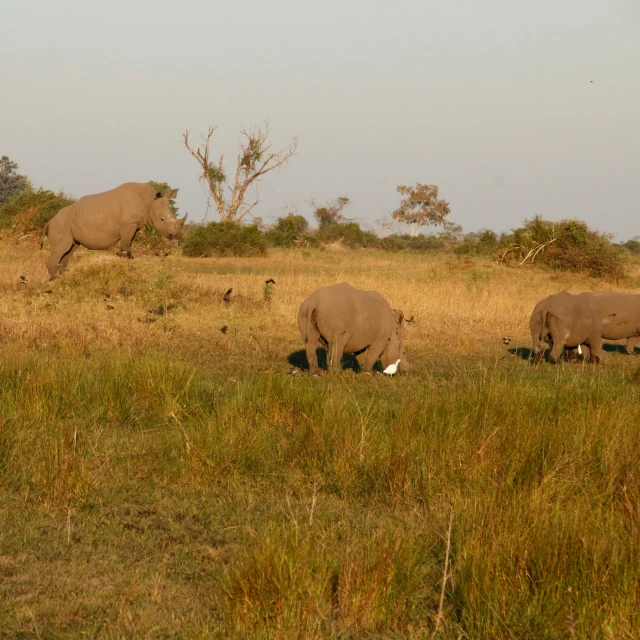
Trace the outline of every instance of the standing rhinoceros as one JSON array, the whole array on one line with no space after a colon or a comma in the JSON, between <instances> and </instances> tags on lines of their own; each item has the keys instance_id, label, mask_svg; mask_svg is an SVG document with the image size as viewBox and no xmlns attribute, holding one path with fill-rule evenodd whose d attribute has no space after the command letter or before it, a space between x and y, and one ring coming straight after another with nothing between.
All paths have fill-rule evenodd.
<instances>
[{"instance_id":1,"label":"standing rhinoceros","mask_svg":"<svg viewBox=\"0 0 640 640\"><path fill-rule=\"evenodd\" d=\"M51 251L47 266L51 280L66 269L68 261L79 244L89 249L108 249L120 241L120 251L116 254L121 257L133 258L130 247L136 232L147 224L153 224L162 235L170 239L178 234L187 216L179 219L171 212L169 202L178 193L177 189L168 195L164 195L148 184L140 183L126 183L112 190L94 195L84 196L71 205L60 210L45 226L40 243L41 249L46 234L49 238Z\"/></svg>"},{"instance_id":2,"label":"standing rhinoceros","mask_svg":"<svg viewBox=\"0 0 640 640\"><path fill-rule=\"evenodd\" d=\"M583 344L588 344L591 353L590 361L600 362L602 358L602 335L603 321L598 312L592 297L589 293L574 295L564 291L548 297L539 302L534 309L530 321L530 326L533 343L534 364L538 363L542 358L544 351L544 343L551 337L552 344L551 357L554 361L558 360L565 346L569 348L575 348Z\"/></svg>"},{"instance_id":3,"label":"standing rhinoceros","mask_svg":"<svg viewBox=\"0 0 640 640\"><path fill-rule=\"evenodd\" d=\"M354 353L365 372L370 372L379 358L384 368L400 359L398 372L408 372L409 365L406 359L403 343L404 337L404 316L402 311L393 310L385 299L377 292L357 289L346 282L318 289L301 304L298 315L298 325L304 342L310 373L318 373L316 346L319 340L327 349L329 364L332 368L339 368L343 353Z\"/></svg>"}]
</instances>

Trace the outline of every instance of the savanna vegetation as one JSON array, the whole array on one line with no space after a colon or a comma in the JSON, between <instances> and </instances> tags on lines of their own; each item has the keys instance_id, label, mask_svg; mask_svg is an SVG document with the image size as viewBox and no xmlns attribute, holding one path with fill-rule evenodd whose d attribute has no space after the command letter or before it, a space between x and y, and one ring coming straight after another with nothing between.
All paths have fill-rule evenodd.
<instances>
[{"instance_id":1,"label":"savanna vegetation","mask_svg":"<svg viewBox=\"0 0 640 640\"><path fill-rule=\"evenodd\" d=\"M640 265L633 244L618 245L574 219L554 224L535 217L503 236L489 230L467 235L443 218L434 235L374 234L348 218L348 197L311 207L316 227L301 215L284 216L267 229L230 220L189 226L179 247L146 230L140 236L133 261L80 248L62 279L47 282L44 252L37 248L42 224L70 195L36 191L24 182L0 208L0 499L0 628L2 637L187 638L634 638L640 636L640 472L640 365L617 344L608 344L605 364L530 365L528 319L535 302L552 292L616 288L634 293L640 286ZM304 375L305 357L295 318L300 302L317 287L341 281L379 292L414 320L405 340L412 373L395 378L357 374L347 358L343 371L315 378ZM435 214L424 202L411 213Z\"/></svg>"},{"instance_id":2,"label":"savanna vegetation","mask_svg":"<svg viewBox=\"0 0 640 640\"><path fill-rule=\"evenodd\" d=\"M204 259L141 253L133 262L81 250L62 280L46 282L42 254L29 239L5 243L0 259L0 517L0 621L7 637L427 637L636 637L640 632L638 519L640 515L638 362L610 348L605 365L544 365L534 370L528 362L528 317L537 299L562 288L585 290L610 286L585 275L504 266L489 258L441 253L275 249L260 257ZM378 291L417 320L406 336L412 374L398 378L359 375L349 370L315 379L291 371L305 364L295 319L299 302L317 286L343 280ZM623 288L635 290L640 267L632 261ZM268 300L263 282L272 277Z\"/></svg>"}]
</instances>

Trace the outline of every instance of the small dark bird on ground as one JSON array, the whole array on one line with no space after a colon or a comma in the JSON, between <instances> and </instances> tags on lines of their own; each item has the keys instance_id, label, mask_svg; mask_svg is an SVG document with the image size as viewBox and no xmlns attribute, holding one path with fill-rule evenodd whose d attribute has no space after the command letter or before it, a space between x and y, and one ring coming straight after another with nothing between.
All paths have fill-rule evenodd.
<instances>
[{"instance_id":1,"label":"small dark bird on ground","mask_svg":"<svg viewBox=\"0 0 640 640\"><path fill-rule=\"evenodd\" d=\"M224 293L223 300L228 303L229 303L231 298L232 288L229 288L225 294Z\"/></svg>"},{"instance_id":2,"label":"small dark bird on ground","mask_svg":"<svg viewBox=\"0 0 640 640\"><path fill-rule=\"evenodd\" d=\"M221 330L222 334L226 334L228 331L228 326L226 325L222 327L221 326L220 332Z\"/></svg>"},{"instance_id":3,"label":"small dark bird on ground","mask_svg":"<svg viewBox=\"0 0 640 640\"><path fill-rule=\"evenodd\" d=\"M502 342L506 345L510 344L512 340L512 338L507 336L502 338Z\"/></svg>"},{"instance_id":4,"label":"small dark bird on ground","mask_svg":"<svg viewBox=\"0 0 640 640\"><path fill-rule=\"evenodd\" d=\"M22 274L19 278L22 283L25 284L29 281L28 280L27 276L23 275Z\"/></svg>"},{"instance_id":5,"label":"small dark bird on ground","mask_svg":"<svg viewBox=\"0 0 640 640\"><path fill-rule=\"evenodd\" d=\"M265 283L266 284L276 284L275 280L274 280L270 278L271 279L266 280Z\"/></svg>"},{"instance_id":6,"label":"small dark bird on ground","mask_svg":"<svg viewBox=\"0 0 640 640\"><path fill-rule=\"evenodd\" d=\"M107 310L113 310L115 307L113 305L107 304L106 307Z\"/></svg>"}]
</instances>

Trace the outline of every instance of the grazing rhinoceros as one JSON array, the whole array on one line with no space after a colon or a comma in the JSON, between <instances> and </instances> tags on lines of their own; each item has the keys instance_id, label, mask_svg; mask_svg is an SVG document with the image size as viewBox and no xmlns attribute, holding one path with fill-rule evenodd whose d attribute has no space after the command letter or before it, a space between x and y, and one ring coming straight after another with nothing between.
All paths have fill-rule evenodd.
<instances>
[{"instance_id":1,"label":"grazing rhinoceros","mask_svg":"<svg viewBox=\"0 0 640 640\"><path fill-rule=\"evenodd\" d=\"M589 293L574 295L564 291L548 297L539 302L534 309L530 321L530 326L533 344L534 365L542 359L545 348L544 343L551 337L552 344L551 357L554 361L558 360L565 346L569 348L576 348L586 343L590 348L590 361L600 362L602 358L602 335L603 321L598 312L592 297Z\"/></svg>"},{"instance_id":2,"label":"grazing rhinoceros","mask_svg":"<svg viewBox=\"0 0 640 640\"><path fill-rule=\"evenodd\" d=\"M613 291L601 291L590 294L603 321L602 338L609 340L626 339L626 353L633 354L636 345L640 340L640 294L629 294Z\"/></svg>"},{"instance_id":3,"label":"grazing rhinoceros","mask_svg":"<svg viewBox=\"0 0 640 640\"><path fill-rule=\"evenodd\" d=\"M298 315L298 325L304 342L310 373L315 374L318 370L316 347L319 340L327 349L329 364L332 368L339 368L343 353L355 353L360 367L366 372L370 372L379 358L384 368L400 359L398 373L408 372L409 365L406 359L403 343L404 335L404 316L402 311L393 310L385 299L377 292L357 289L346 283L319 288L301 304Z\"/></svg>"},{"instance_id":4,"label":"grazing rhinoceros","mask_svg":"<svg viewBox=\"0 0 640 640\"><path fill-rule=\"evenodd\" d=\"M626 339L626 352L633 355L636 344L640 341L640 294L629 294L613 291L601 291L589 293L603 322L602 333L602 338L608 340ZM573 348L570 352L570 358L576 358L577 354Z\"/></svg>"},{"instance_id":5,"label":"grazing rhinoceros","mask_svg":"<svg viewBox=\"0 0 640 640\"><path fill-rule=\"evenodd\" d=\"M40 243L41 249L46 234L49 238L51 251L47 266L51 280L66 269L68 261L79 244L89 249L108 249L120 241L120 251L116 254L121 257L133 258L130 247L136 232L149 223L153 224L162 235L170 239L178 234L187 217L179 219L171 212L169 202L178 193L177 189L168 195L164 195L148 184L140 183L126 183L114 189L100 194L84 196L71 205L60 210L45 226Z\"/></svg>"}]
</instances>

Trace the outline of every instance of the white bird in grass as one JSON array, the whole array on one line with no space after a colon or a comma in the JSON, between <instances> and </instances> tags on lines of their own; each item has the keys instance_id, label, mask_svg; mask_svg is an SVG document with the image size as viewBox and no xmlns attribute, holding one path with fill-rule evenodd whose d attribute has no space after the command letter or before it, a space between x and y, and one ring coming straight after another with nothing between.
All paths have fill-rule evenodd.
<instances>
[{"instance_id":1,"label":"white bird in grass","mask_svg":"<svg viewBox=\"0 0 640 640\"><path fill-rule=\"evenodd\" d=\"M395 364L392 364L388 366L388 367L384 369L383 373L387 375L393 376L397 371L398 366L401 360L399 359L398 359Z\"/></svg>"}]
</instances>

